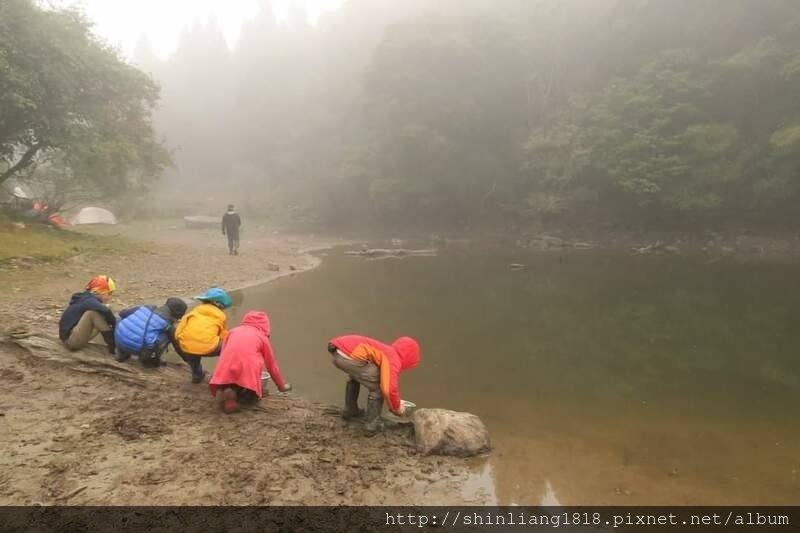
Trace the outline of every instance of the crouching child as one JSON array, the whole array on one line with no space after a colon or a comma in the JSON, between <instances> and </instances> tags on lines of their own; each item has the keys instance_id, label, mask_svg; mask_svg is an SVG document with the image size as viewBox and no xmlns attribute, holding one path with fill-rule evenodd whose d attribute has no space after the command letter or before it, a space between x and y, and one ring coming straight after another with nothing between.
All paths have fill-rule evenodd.
<instances>
[{"instance_id":1,"label":"crouching child","mask_svg":"<svg viewBox=\"0 0 800 533\"><path fill-rule=\"evenodd\" d=\"M225 310L231 307L233 303L231 298L226 291L220 288L215 287L210 289L200 296L194 297L201 303L183 316L176 326L172 340L173 346L180 357L190 366L192 375L192 383L202 383L207 373L203 370L202 357L218 357L228 333L226 325L227 319Z\"/></svg>"},{"instance_id":2,"label":"crouching child","mask_svg":"<svg viewBox=\"0 0 800 533\"><path fill-rule=\"evenodd\" d=\"M279 391L284 392L291 390L291 385L285 382L274 356L270 340L271 329L268 316L263 311L250 311L244 317L240 326L231 329L223 347L220 358L209 384L211 394L217 398L224 412L229 414L238 411L241 403L254 403L263 397L262 382L262 372L266 367Z\"/></svg>"},{"instance_id":3,"label":"crouching child","mask_svg":"<svg viewBox=\"0 0 800 533\"><path fill-rule=\"evenodd\" d=\"M83 292L73 294L68 306L63 312L59 321L59 336L66 348L72 351L79 350L87 346L97 335L101 335L107 346L110 353L115 355L115 346L114 329L116 322L116 317L108 306L116 289L116 285L113 279L104 275L92 277Z\"/></svg>"},{"instance_id":4,"label":"crouching child","mask_svg":"<svg viewBox=\"0 0 800 533\"><path fill-rule=\"evenodd\" d=\"M410 337L400 337L389 345L375 339L360 335L345 335L329 340L328 349L334 366L348 375L345 393L345 407L341 414L345 420L365 415L365 435L372 436L384 429L380 417L385 400L393 413L403 416L407 410L399 394L399 377L401 373L417 366L420 360L420 348L418 342ZM367 408L365 413L358 407L358 400L361 384L368 389Z\"/></svg>"},{"instance_id":5,"label":"crouching child","mask_svg":"<svg viewBox=\"0 0 800 533\"><path fill-rule=\"evenodd\" d=\"M135 354L143 365L149 367L157 367L161 365L162 356L170 343L175 323L183 317L187 309L187 304L179 298L168 298L163 306L159 307L151 305L134 307L120 312L120 318L115 329L115 336L117 351L117 361L125 361Z\"/></svg>"}]
</instances>

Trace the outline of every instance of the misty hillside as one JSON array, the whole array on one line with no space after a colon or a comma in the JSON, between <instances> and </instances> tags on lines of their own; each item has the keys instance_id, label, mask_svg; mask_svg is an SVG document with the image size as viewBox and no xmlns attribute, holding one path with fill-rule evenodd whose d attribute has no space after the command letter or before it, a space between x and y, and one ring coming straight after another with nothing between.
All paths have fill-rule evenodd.
<instances>
[{"instance_id":1,"label":"misty hillside","mask_svg":"<svg viewBox=\"0 0 800 533\"><path fill-rule=\"evenodd\" d=\"M530 220L610 222L668 225L674 222L798 222L794 207L800 188L800 4L792 0L434 0L350 0L312 25L299 7L279 23L268 0L260 1L260 14L244 24L237 45L231 50L214 20L187 27L174 54L162 62L144 38L133 57L136 65L151 75L162 91L154 117L155 138L162 141L176 164L165 167L163 158L137 161L165 171L158 194L190 200L210 197L242 203L245 210L262 212L292 207L322 222L357 221L494 224L524 224ZM23 31L9 23L8 33Z\"/></svg>"}]
</instances>

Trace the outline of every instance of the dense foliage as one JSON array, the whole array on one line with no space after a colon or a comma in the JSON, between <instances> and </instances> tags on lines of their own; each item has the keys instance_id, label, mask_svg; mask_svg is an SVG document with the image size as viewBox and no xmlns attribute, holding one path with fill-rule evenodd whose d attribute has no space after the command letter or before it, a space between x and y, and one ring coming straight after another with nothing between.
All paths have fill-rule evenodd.
<instances>
[{"instance_id":1,"label":"dense foliage","mask_svg":"<svg viewBox=\"0 0 800 533\"><path fill-rule=\"evenodd\" d=\"M225 184L222 189L259 207L259 197L297 201L321 215L360 221L487 221L556 217L660 223L671 220L776 218L798 220L793 208L800 195L800 2L791 0L731 0L349 0L342 9L311 25L296 11L287 24L277 24L266 0L260 16L244 28L238 46L230 52L214 22L187 30L177 54L162 64L143 46L137 57L165 86L165 104L158 125L178 151L179 173L172 183Z\"/></svg>"},{"instance_id":2,"label":"dense foliage","mask_svg":"<svg viewBox=\"0 0 800 533\"><path fill-rule=\"evenodd\" d=\"M150 119L159 91L151 78L122 60L115 51L98 41L91 32L91 26L79 11L46 9L31 0L3 0L0 4L0 183L12 178L45 181L59 192L76 187L94 189L111 196L156 178L169 162L169 154L155 139Z\"/></svg>"}]
</instances>

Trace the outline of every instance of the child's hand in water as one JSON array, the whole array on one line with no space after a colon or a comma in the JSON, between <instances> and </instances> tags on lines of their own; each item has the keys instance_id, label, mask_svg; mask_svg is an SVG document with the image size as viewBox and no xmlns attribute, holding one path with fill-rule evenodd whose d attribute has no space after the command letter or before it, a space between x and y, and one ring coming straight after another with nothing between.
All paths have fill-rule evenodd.
<instances>
[{"instance_id":1,"label":"child's hand in water","mask_svg":"<svg viewBox=\"0 0 800 533\"><path fill-rule=\"evenodd\" d=\"M289 392L292 390L292 385L288 383L285 383L284 387L279 391L284 393Z\"/></svg>"}]
</instances>

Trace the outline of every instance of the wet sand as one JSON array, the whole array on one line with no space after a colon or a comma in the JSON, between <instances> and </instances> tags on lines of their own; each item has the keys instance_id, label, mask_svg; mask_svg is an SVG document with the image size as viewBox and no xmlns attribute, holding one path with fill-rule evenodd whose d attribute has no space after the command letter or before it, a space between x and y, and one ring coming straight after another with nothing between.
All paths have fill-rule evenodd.
<instances>
[{"instance_id":1,"label":"wet sand","mask_svg":"<svg viewBox=\"0 0 800 533\"><path fill-rule=\"evenodd\" d=\"M317 505L481 503L486 479L476 465L457 459L417 456L409 429L396 429L368 440L363 436L359 422L342 422L336 408L304 400L298 393L279 398L274 392L259 407L231 416L220 413L205 385L191 385L186 365L172 365L151 374L144 387L123 383L111 377L75 372L41 360L20 349L0 343L0 446L4 451L0 460L0 505L60 504L81 505L224 505L289 504ZM4 305L0 310L0 325L56 335L58 317L71 293L78 291L94 273L108 273L116 279L119 288L112 307L161 302L166 296L198 294L211 284L232 288L312 268L319 261L303 251L342 242L331 238L275 234L267 229L242 235L241 256L228 257L224 239L214 230L185 230L178 221L98 229L103 233L141 239L142 235L158 235L146 254L76 257L60 264L41 264L0 272ZM281 271L271 273L266 264L276 263Z\"/></svg>"}]
</instances>

